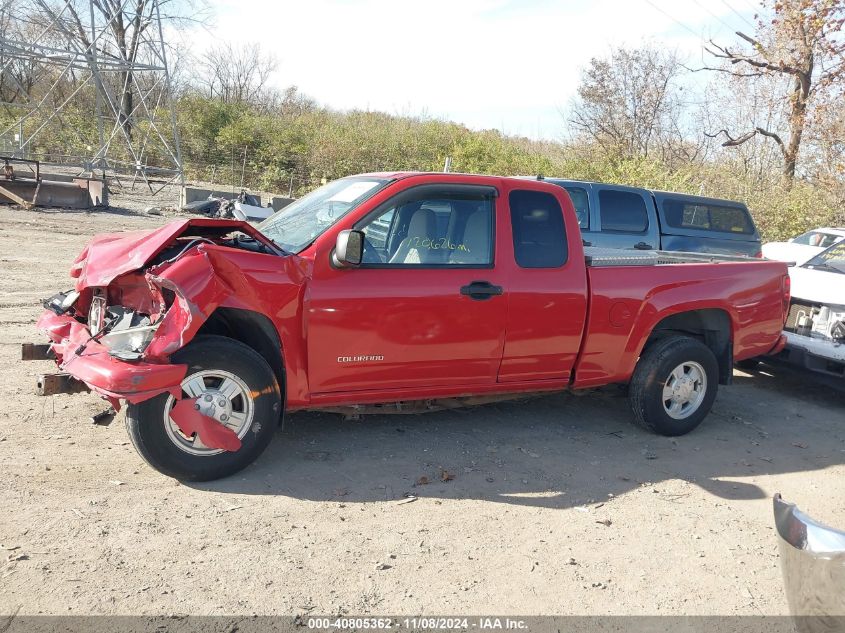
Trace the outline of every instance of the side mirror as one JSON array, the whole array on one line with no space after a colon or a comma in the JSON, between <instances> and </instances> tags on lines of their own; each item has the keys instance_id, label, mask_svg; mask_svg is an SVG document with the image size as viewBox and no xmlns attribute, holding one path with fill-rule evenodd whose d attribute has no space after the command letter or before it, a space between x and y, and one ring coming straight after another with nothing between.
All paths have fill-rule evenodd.
<instances>
[{"instance_id":1,"label":"side mirror","mask_svg":"<svg viewBox=\"0 0 845 633\"><path fill-rule=\"evenodd\" d=\"M354 267L360 265L363 259L364 235L362 231L356 230L343 230L337 235L336 246L332 256L332 262L335 267L342 268Z\"/></svg>"}]
</instances>

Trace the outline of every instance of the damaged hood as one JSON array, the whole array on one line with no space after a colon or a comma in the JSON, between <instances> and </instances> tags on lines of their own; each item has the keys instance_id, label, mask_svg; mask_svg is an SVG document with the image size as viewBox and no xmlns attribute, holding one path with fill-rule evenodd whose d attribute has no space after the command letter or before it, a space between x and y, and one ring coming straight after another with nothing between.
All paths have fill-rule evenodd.
<instances>
[{"instance_id":1,"label":"damaged hood","mask_svg":"<svg viewBox=\"0 0 845 633\"><path fill-rule=\"evenodd\" d=\"M242 221L198 218L190 218L169 223L157 229L98 235L94 237L78 256L71 268L71 277L76 278L75 288L78 292L87 287L106 286L121 275L142 268L177 238L206 237L217 237L236 232L241 232L265 244L275 250L279 249L251 225Z\"/></svg>"},{"instance_id":2,"label":"damaged hood","mask_svg":"<svg viewBox=\"0 0 845 633\"><path fill-rule=\"evenodd\" d=\"M815 303L831 305L845 305L845 274L830 272L822 270L816 270L800 267L790 267L789 272L791 283L791 294L793 298L798 298Z\"/></svg>"},{"instance_id":3,"label":"damaged hood","mask_svg":"<svg viewBox=\"0 0 845 633\"><path fill-rule=\"evenodd\" d=\"M799 265L803 264L826 248L788 242L771 242L763 245L761 250L764 258L774 260L788 262L793 262Z\"/></svg>"}]
</instances>

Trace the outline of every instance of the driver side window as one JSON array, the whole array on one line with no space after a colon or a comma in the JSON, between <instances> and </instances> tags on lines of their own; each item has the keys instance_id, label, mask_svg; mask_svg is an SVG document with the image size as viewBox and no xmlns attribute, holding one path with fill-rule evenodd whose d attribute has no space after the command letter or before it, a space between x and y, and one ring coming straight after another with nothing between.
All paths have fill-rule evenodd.
<instances>
[{"instance_id":1,"label":"driver side window","mask_svg":"<svg viewBox=\"0 0 845 633\"><path fill-rule=\"evenodd\" d=\"M358 227L365 235L362 265L398 267L409 266L490 266L492 262L494 204L492 195L484 193L442 190L434 190L430 187L423 187L419 195L404 197Z\"/></svg>"}]
</instances>

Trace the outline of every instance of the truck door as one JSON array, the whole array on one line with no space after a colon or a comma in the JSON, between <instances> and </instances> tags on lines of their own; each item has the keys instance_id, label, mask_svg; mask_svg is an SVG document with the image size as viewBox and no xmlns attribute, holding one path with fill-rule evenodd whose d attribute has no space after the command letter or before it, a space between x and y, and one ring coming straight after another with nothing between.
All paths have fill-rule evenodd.
<instances>
[{"instance_id":1,"label":"truck door","mask_svg":"<svg viewBox=\"0 0 845 633\"><path fill-rule=\"evenodd\" d=\"M594 185L594 198L597 203L599 220L598 235L591 233L590 241L596 246L626 249L642 249L647 250L660 248L660 235L653 200L649 192L635 188L601 185Z\"/></svg>"},{"instance_id":2,"label":"truck door","mask_svg":"<svg viewBox=\"0 0 845 633\"><path fill-rule=\"evenodd\" d=\"M569 244L580 244L581 236L577 223L573 220L567 223L564 218L576 218L571 206L565 217L558 198L547 192L513 188L508 194L508 221L504 224L512 245L509 277L507 281L508 295L508 322L502 361L498 376L498 382L549 380L565 380L569 378L578 354L586 318L587 302L586 269L580 247L575 250L580 256L570 256ZM572 203L567 199L563 199L567 207Z\"/></svg>"},{"instance_id":3,"label":"truck door","mask_svg":"<svg viewBox=\"0 0 845 633\"><path fill-rule=\"evenodd\" d=\"M359 268L338 270L329 265L330 253L317 253L314 276L306 303L309 388L312 393L462 385L494 385L503 350L506 314L505 278L495 263L501 249L495 244L497 193L494 187L447 184L428 184L407 189L374 210L354 225L365 233L364 260Z\"/></svg>"}]
</instances>

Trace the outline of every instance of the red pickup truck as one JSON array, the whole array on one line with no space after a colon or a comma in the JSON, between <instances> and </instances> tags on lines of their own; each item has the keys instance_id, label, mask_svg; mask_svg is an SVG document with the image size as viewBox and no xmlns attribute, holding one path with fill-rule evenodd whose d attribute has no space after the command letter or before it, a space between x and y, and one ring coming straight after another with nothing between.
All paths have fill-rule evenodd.
<instances>
[{"instance_id":1,"label":"red pickup truck","mask_svg":"<svg viewBox=\"0 0 845 633\"><path fill-rule=\"evenodd\" d=\"M789 278L784 263L721 256L584 249L573 205L564 189L541 181L443 173L377 173L335 180L297 201L256 227L243 222L207 219L178 220L153 231L96 236L73 264L74 290L51 297L37 325L53 342L39 348L55 357L63 373L41 383L42 392L61 392L85 385L118 406L126 400L128 433L140 454L159 472L182 479L205 480L228 476L252 462L268 444L284 411L307 409L368 412L446 407L530 393L627 383L635 422L664 435L681 435L694 429L710 410L719 384L729 384L734 361L779 351L789 299Z\"/></svg>"}]
</instances>

